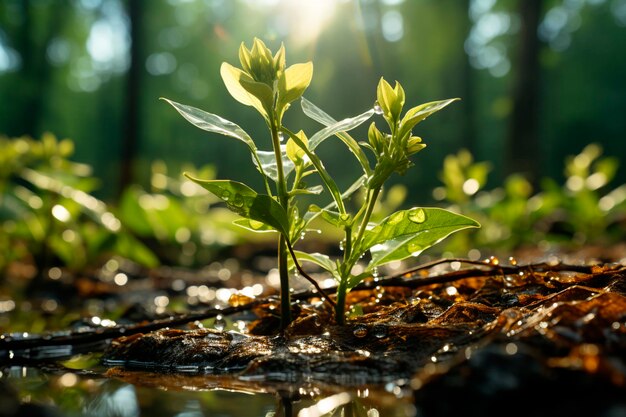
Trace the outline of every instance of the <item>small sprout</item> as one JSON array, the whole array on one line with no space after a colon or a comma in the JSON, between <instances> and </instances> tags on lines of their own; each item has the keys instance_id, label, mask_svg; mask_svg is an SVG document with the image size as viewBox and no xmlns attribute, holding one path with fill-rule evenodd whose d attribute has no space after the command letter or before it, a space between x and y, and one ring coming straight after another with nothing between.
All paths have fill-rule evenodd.
<instances>
[{"instance_id":1,"label":"small sprout","mask_svg":"<svg viewBox=\"0 0 626 417\"><path fill-rule=\"evenodd\" d=\"M452 99L427 103L410 109L402 116L406 93L398 81L392 86L382 78L377 86L375 106L361 114L338 122L302 96L312 81L313 64L309 62L286 66L284 45L274 54L260 39L254 39L251 50L242 44L239 50L240 68L223 62L220 72L225 85L234 99L245 105L254 107L265 120L271 135L273 150L258 151L255 140L239 126L214 114L167 100L184 118L203 130L229 136L245 143L252 155L254 163L264 179L265 189L263 194L242 183L228 180L205 180L186 176L222 200L230 210L241 216L235 223L254 232L278 232L278 268L281 290L281 329L285 329L290 321L290 301L289 270L298 271L298 277L308 278L320 293L324 291L300 267L300 262L311 262L327 270L338 283L336 302L324 297L335 309L335 318L338 324L344 324L347 292L366 278L378 275L379 266L415 256L456 231L479 226L474 220L439 208L414 208L395 212L378 223L372 223L372 216L384 183L395 173L404 174L412 164L409 158L427 146L411 132L417 124L456 100ZM336 135L357 159L364 172L343 192L326 170L315 150L323 141ZM339 260L323 254L297 251L292 247L305 238L308 227L318 217L343 231L344 236L339 244L343 252ZM283 116L292 102L299 99L306 115L323 124L324 128L309 137L303 132L290 129L282 123ZM299 202L302 195L321 193L321 187L307 187L303 178L316 172L331 200L324 208L310 204L305 210ZM369 128L367 142L358 142L347 133L375 115L381 115L388 126L383 131L372 122ZM364 204L355 212L349 212L346 202L358 191L364 192ZM355 328L355 336L364 337L369 330ZM357 263L368 253L370 262L364 267ZM372 151L375 162L373 168L365 150Z\"/></svg>"}]
</instances>

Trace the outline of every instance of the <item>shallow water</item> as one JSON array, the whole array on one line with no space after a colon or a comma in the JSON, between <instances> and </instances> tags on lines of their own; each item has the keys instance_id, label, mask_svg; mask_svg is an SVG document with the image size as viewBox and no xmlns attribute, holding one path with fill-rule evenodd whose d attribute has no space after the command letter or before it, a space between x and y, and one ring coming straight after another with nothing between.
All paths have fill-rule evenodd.
<instances>
[{"instance_id":1,"label":"shallow water","mask_svg":"<svg viewBox=\"0 0 626 417\"><path fill-rule=\"evenodd\" d=\"M1 371L0 382L1 416L11 416L124 417L147 416L198 417L202 416L239 417L244 416L257 417L283 416L287 417L340 416L366 416L412 417L416 414L410 397L396 385L390 384L385 387L346 390L316 385L263 385L208 376L199 377L140 372L119 374L115 376L90 375L84 371L74 372L70 370L49 372L39 368L14 366L5 368Z\"/></svg>"}]
</instances>

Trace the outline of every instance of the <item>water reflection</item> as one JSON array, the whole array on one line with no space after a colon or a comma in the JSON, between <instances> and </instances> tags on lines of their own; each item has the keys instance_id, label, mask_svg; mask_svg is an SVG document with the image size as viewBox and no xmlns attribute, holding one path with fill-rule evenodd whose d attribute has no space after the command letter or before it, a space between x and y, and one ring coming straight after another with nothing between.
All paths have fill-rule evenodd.
<instances>
[{"instance_id":1,"label":"water reflection","mask_svg":"<svg viewBox=\"0 0 626 417\"><path fill-rule=\"evenodd\" d=\"M374 387L357 389L350 391L306 384L302 386L257 384L213 376L189 376L123 372L106 378L97 365L90 370L72 370L68 368L47 369L15 366L0 370L0 397L3 407L0 415L10 417L26 415L115 417L156 416L189 417L213 416L288 417L375 416L406 417L415 416L415 409L410 398L399 398L383 389L379 390Z\"/></svg>"}]
</instances>

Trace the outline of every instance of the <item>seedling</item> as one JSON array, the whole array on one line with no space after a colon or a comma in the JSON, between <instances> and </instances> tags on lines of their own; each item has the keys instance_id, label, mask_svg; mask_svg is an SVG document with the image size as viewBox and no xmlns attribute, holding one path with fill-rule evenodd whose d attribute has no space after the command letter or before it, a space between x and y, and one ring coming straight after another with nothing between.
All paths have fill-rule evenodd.
<instances>
[{"instance_id":1,"label":"seedling","mask_svg":"<svg viewBox=\"0 0 626 417\"><path fill-rule=\"evenodd\" d=\"M302 96L312 80L313 66L311 62L286 66L284 46L274 55L261 40L255 39L250 50L243 43L239 50L241 69L224 62L221 67L221 76L230 94L241 103L255 108L265 120L271 139L272 151L257 150L256 142L239 126L214 114L166 99L184 118L201 129L235 138L245 143L251 153L253 162L263 178L265 191L261 194L243 183L230 180L207 180L189 177L226 203L228 208L243 218L235 221L238 225L257 232L278 232L278 264L281 286L281 329L285 329L290 321L289 270L292 263L303 273L299 263L305 261L314 262L331 273L338 283L335 311L336 321L341 325L345 320L345 300L347 292L381 265L414 256L458 230L479 226L477 222L463 216L438 208L415 208L395 212L377 224L371 223L371 216L384 184L394 172L404 174L412 164L408 158L426 146L419 137L412 135L412 129L421 121L455 101L451 99L424 104L410 109L401 117L406 94L398 82L393 89L384 79L379 82L375 107L355 117L337 121ZM347 190L342 192L314 150L326 139L336 135L357 159L364 172ZM295 251L293 247L313 220L319 217L344 231L344 256L336 261L324 254ZM291 103L299 99L306 115L326 126L309 138L301 130L297 132L283 125L282 120ZM382 115L389 128L389 133L382 133L373 122L368 131L368 143L360 143L346 133L377 114ZM324 208L313 205L303 209L298 203L303 194L321 194L324 187L333 200ZM365 204L355 213L349 213L345 204L355 191L365 187ZM371 260L362 273L353 275L353 268L366 252L371 252ZM307 187L302 179L311 174L318 174L323 186ZM372 151L375 161L373 167L364 149Z\"/></svg>"}]
</instances>

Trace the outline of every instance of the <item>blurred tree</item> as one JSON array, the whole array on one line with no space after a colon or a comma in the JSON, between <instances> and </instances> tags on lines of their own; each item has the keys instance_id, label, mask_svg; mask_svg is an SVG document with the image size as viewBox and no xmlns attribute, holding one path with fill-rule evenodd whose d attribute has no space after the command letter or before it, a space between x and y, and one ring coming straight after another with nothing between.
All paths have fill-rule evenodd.
<instances>
[{"instance_id":1,"label":"blurred tree","mask_svg":"<svg viewBox=\"0 0 626 417\"><path fill-rule=\"evenodd\" d=\"M1 26L5 31L11 46L18 53L19 70L10 76L12 85L20 87L9 89L3 99L7 103L11 103L11 117L5 120L6 125L2 129L4 133L14 136L27 135L38 138L44 129L41 123L46 100L50 91L53 68L47 59L47 52L51 43L63 30L73 10L69 1L61 0L53 2L44 2L28 0L8 0L0 3L0 16L4 16Z\"/></svg>"},{"instance_id":2,"label":"blurred tree","mask_svg":"<svg viewBox=\"0 0 626 417\"><path fill-rule=\"evenodd\" d=\"M506 148L506 160L507 174L520 173L524 175L536 186L540 176L540 163L541 155L538 136L538 126L540 106L540 85L541 69L539 63L541 44L538 36L538 32L544 0L518 0L518 12L520 19L520 32L518 37L516 58L513 63L512 86L511 92L512 110L509 121Z\"/></svg>"},{"instance_id":3,"label":"blurred tree","mask_svg":"<svg viewBox=\"0 0 626 417\"><path fill-rule=\"evenodd\" d=\"M147 185L151 161L165 157L173 172L187 161L200 165L214 160L218 165L218 176L242 179L254 175L254 168L235 143L186 126L158 97L166 96L227 117L241 125L266 149L269 143L261 121L253 111L240 110L226 92L218 73L221 61L237 63L237 46L260 36L274 49L284 42L291 62L314 61L314 80L306 96L337 119L357 114L372 105L378 77L401 81L407 92L407 102L422 102L448 97L462 97L446 114L420 125L419 133L432 147L429 158L416 157L417 168L410 177L394 178L414 190L408 197L424 203L424 195L438 183L432 174L440 169L446 154L463 147L471 148L477 159L493 161L492 186L499 184L509 170L522 170L539 176L561 176L560 163L566 155L580 151L591 140L601 143L608 154L625 155L622 139L626 124L618 109L626 107L626 56L620 52L626 48L626 1L622 0L423 0L319 0L313 3L296 0L253 1L249 0L0 0L0 133L15 135L29 133L38 138L44 129L76 141L75 159L94 165L96 176L107 180L100 197L116 197L119 186L134 180ZM320 151L331 169L346 170L346 155L336 150L336 141L329 141ZM287 123L311 133L320 127L293 110ZM626 170L622 165L615 180L625 182ZM363 140L363 131L354 135Z\"/></svg>"},{"instance_id":4,"label":"blurred tree","mask_svg":"<svg viewBox=\"0 0 626 417\"><path fill-rule=\"evenodd\" d=\"M141 102L141 89L143 76L145 72L143 63L146 57L143 48L143 37L144 33L143 22L143 10L147 3L142 0L127 0L126 4L130 30L130 41L129 66L126 76L124 123L124 132L121 153L120 182L118 188L118 193L122 193L135 179L133 169L137 157L141 128L140 108Z\"/></svg>"}]
</instances>

